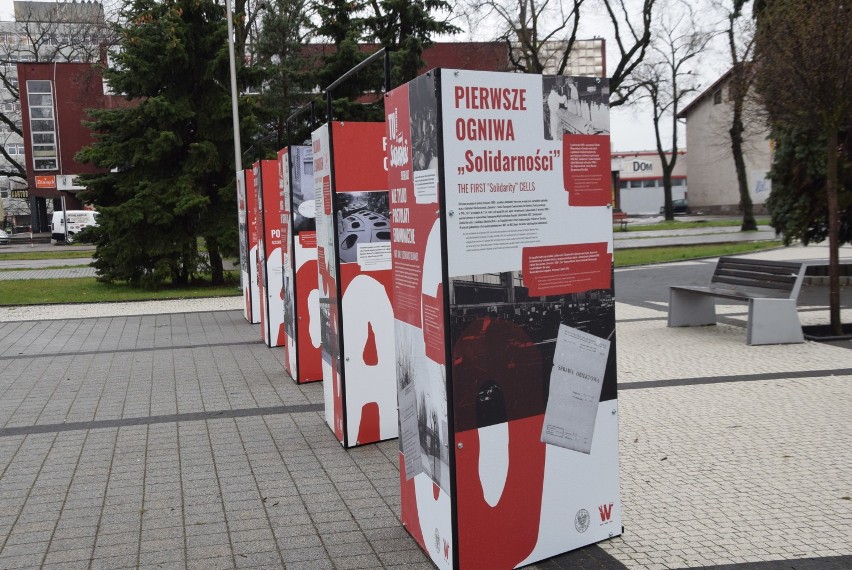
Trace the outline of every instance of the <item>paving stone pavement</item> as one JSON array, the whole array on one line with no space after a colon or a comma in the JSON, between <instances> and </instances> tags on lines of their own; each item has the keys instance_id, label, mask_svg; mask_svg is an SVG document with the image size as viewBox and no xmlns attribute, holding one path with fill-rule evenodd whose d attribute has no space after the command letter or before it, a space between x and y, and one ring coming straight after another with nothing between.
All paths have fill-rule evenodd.
<instances>
[{"instance_id":1,"label":"paving stone pavement","mask_svg":"<svg viewBox=\"0 0 852 570\"><path fill-rule=\"evenodd\" d=\"M238 310L0 322L0 568L424 568L433 567L400 525L397 441L343 450L322 421L322 385L297 386L283 373L283 352L263 346L256 326L246 324ZM852 351L819 343L762 347L746 347L743 306L720 306L728 324L687 329L667 329L663 303L629 304L617 303L621 466L625 535L531 566L538 569L710 568L769 570L777 568L852 568L852 426L848 420L852 397Z\"/></svg>"},{"instance_id":2,"label":"paving stone pavement","mask_svg":"<svg viewBox=\"0 0 852 570\"><path fill-rule=\"evenodd\" d=\"M0 271L0 281L10 280L49 279L80 278L83 277L96 277L96 270L94 267L66 267L68 268L50 269L12 270ZM64 264L61 260L57 260L55 265L59 266Z\"/></svg>"}]
</instances>

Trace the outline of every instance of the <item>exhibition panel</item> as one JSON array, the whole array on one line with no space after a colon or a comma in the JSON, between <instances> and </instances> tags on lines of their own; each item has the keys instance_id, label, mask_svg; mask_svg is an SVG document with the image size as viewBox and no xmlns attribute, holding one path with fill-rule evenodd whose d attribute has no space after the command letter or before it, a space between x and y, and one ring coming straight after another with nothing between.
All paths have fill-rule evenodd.
<instances>
[{"instance_id":1,"label":"exhibition panel","mask_svg":"<svg viewBox=\"0 0 852 570\"><path fill-rule=\"evenodd\" d=\"M280 202L283 207L282 218L286 231L281 250L283 269L283 345L285 349L285 367L292 378L298 383L303 383L322 380L321 349L315 210L312 150L307 146L291 146L279 151L278 158L280 189Z\"/></svg>"},{"instance_id":2,"label":"exhibition panel","mask_svg":"<svg viewBox=\"0 0 852 570\"><path fill-rule=\"evenodd\" d=\"M280 196L278 165L277 160L263 160L255 163L253 167L259 209L258 244L258 282L260 294L261 337L267 346L276 347L283 345L284 312L283 297L282 247L286 233L285 222L282 217L282 207Z\"/></svg>"},{"instance_id":3,"label":"exhibition panel","mask_svg":"<svg viewBox=\"0 0 852 570\"><path fill-rule=\"evenodd\" d=\"M327 422L345 448L396 437L398 432L396 407L394 333L390 295L391 279L389 211L384 146L384 123L334 122L315 130L312 137L314 162L314 191L316 202L316 228L324 390Z\"/></svg>"},{"instance_id":4,"label":"exhibition panel","mask_svg":"<svg viewBox=\"0 0 852 570\"><path fill-rule=\"evenodd\" d=\"M614 299L612 284L612 240L607 79L583 77L559 77L439 69L432 71L391 92L386 98L395 326L396 330L403 523L439 568L510 568L526 565L621 533L621 504L619 499Z\"/></svg>"},{"instance_id":5,"label":"exhibition panel","mask_svg":"<svg viewBox=\"0 0 852 570\"><path fill-rule=\"evenodd\" d=\"M241 280L244 302L244 317L251 323L260 323L260 298L257 266L258 220L259 216L254 178L254 173L250 168L237 174L237 187Z\"/></svg>"}]
</instances>

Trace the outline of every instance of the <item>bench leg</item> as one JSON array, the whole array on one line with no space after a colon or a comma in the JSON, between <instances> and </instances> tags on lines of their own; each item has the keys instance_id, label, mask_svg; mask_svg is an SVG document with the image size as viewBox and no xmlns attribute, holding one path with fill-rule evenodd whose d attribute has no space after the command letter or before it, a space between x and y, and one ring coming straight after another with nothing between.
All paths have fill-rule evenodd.
<instances>
[{"instance_id":1,"label":"bench leg","mask_svg":"<svg viewBox=\"0 0 852 570\"><path fill-rule=\"evenodd\" d=\"M804 342L802 328L798 317L795 299L749 299L747 334L747 344L752 345L798 343Z\"/></svg>"},{"instance_id":2,"label":"bench leg","mask_svg":"<svg viewBox=\"0 0 852 570\"><path fill-rule=\"evenodd\" d=\"M670 295L668 317L668 327L716 325L715 300L709 296L676 289L670 289Z\"/></svg>"}]
</instances>

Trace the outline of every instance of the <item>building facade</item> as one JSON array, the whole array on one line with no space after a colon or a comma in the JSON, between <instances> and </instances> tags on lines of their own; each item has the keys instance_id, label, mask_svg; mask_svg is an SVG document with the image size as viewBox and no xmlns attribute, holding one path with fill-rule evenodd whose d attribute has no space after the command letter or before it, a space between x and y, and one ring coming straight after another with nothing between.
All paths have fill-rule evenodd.
<instances>
[{"instance_id":1,"label":"building facade","mask_svg":"<svg viewBox=\"0 0 852 570\"><path fill-rule=\"evenodd\" d=\"M28 153L33 140L25 136L21 82L18 72L18 65L98 61L106 32L103 7L99 2L48 2L14 1L14 21L0 22L0 145L3 151L0 155L0 215L3 225L35 231L47 231L49 224L49 215L59 194L47 195L44 188L36 188L32 160ZM38 152L47 152L50 138L46 131L35 131L39 133ZM42 107L39 112L48 113L47 107ZM46 161L40 159L39 164L44 165ZM51 117L39 117L49 121Z\"/></svg>"},{"instance_id":2,"label":"building facade","mask_svg":"<svg viewBox=\"0 0 852 570\"><path fill-rule=\"evenodd\" d=\"M679 113L678 117L686 120L686 135L689 152L690 207L709 213L735 214L740 211L740 197L729 132L732 120L732 108L729 96L731 75L730 70L696 98ZM757 213L765 211L764 203L771 192L771 182L768 177L773 157L772 143L769 137L769 128L753 103L747 106L745 131L744 154L750 195Z\"/></svg>"},{"instance_id":3,"label":"building facade","mask_svg":"<svg viewBox=\"0 0 852 570\"><path fill-rule=\"evenodd\" d=\"M657 151L637 151L639 152L612 153L612 166L615 200L616 207L629 214L658 214L664 203L664 195L662 162ZM687 199L690 208L694 210L691 193L687 194L687 151L679 151L672 177L672 199Z\"/></svg>"}]
</instances>

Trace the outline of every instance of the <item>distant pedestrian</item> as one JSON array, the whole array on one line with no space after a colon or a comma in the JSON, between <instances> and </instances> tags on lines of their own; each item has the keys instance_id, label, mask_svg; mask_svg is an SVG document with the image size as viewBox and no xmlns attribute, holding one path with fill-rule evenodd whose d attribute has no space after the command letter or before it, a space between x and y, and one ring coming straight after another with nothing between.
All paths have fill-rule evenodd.
<instances>
[{"instance_id":1,"label":"distant pedestrian","mask_svg":"<svg viewBox=\"0 0 852 570\"><path fill-rule=\"evenodd\" d=\"M558 89L556 84L553 84L547 99L547 103L549 114L551 140L561 140L562 136L562 131L561 120L559 114L559 109L560 105L567 106L567 98Z\"/></svg>"}]
</instances>

